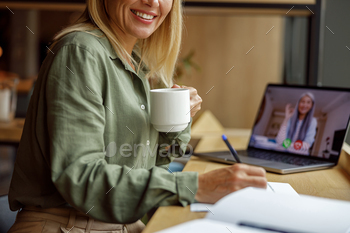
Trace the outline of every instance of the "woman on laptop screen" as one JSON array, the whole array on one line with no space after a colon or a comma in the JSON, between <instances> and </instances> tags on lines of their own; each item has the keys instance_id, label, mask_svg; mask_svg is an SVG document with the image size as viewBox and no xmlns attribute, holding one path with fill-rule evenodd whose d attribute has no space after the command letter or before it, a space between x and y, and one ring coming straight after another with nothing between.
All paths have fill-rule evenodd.
<instances>
[{"instance_id":1,"label":"woman on laptop screen","mask_svg":"<svg viewBox=\"0 0 350 233\"><path fill-rule=\"evenodd\" d=\"M278 133L276 139L277 144L281 145L290 152L302 154L309 155L309 150L314 142L316 133L317 121L314 117L315 105L315 99L313 94L309 92L302 94L300 98L297 103L295 108L291 108L291 104L287 104L285 108L285 117Z\"/></svg>"}]
</instances>

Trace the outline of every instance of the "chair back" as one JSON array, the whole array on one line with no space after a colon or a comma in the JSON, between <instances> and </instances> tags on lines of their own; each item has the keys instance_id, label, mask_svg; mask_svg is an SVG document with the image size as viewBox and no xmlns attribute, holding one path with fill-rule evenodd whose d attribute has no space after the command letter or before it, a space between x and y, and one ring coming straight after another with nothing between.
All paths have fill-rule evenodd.
<instances>
[{"instance_id":1,"label":"chair back","mask_svg":"<svg viewBox=\"0 0 350 233\"><path fill-rule=\"evenodd\" d=\"M0 233L7 233L8 231L14 223L15 221L17 212L15 211L11 211L9 208L8 196L6 195L0 197Z\"/></svg>"}]
</instances>

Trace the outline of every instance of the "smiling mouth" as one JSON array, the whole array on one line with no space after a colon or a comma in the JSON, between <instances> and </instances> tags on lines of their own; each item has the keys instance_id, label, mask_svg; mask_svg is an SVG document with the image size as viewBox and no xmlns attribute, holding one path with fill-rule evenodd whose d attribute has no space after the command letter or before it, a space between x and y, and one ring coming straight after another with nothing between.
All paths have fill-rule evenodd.
<instances>
[{"instance_id":1,"label":"smiling mouth","mask_svg":"<svg viewBox=\"0 0 350 233\"><path fill-rule=\"evenodd\" d=\"M144 13L139 12L135 10L130 9L132 10L130 11L139 17L146 20L151 20L156 16L146 14Z\"/></svg>"}]
</instances>

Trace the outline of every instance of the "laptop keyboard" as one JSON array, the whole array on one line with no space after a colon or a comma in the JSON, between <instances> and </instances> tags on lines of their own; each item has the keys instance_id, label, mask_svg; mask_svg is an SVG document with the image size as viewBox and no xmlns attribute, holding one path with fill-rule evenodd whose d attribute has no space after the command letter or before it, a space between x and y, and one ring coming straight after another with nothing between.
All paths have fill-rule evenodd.
<instances>
[{"instance_id":1,"label":"laptop keyboard","mask_svg":"<svg viewBox=\"0 0 350 233\"><path fill-rule=\"evenodd\" d=\"M255 158L263 159L272 161L281 162L294 165L303 166L314 165L326 163L326 162L313 159L309 157L304 158L291 155L284 155L280 153L276 153L268 151L263 151L259 150L249 149L247 152L247 156Z\"/></svg>"}]
</instances>

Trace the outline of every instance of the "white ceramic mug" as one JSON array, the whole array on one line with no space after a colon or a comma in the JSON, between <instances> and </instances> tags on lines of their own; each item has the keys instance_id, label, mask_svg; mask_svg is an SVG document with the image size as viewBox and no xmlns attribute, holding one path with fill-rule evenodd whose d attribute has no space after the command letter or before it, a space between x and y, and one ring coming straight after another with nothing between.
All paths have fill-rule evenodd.
<instances>
[{"instance_id":1,"label":"white ceramic mug","mask_svg":"<svg viewBox=\"0 0 350 233\"><path fill-rule=\"evenodd\" d=\"M160 132L178 132L182 131L187 127L190 120L190 95L188 89L180 88L166 88L162 89L155 89L150 91L151 103L151 122L156 130Z\"/></svg>"},{"instance_id":2,"label":"white ceramic mug","mask_svg":"<svg viewBox=\"0 0 350 233\"><path fill-rule=\"evenodd\" d=\"M8 122L13 120L15 115L17 100L16 85L17 87L18 80L17 78L5 77L0 77L0 121Z\"/></svg>"}]
</instances>

